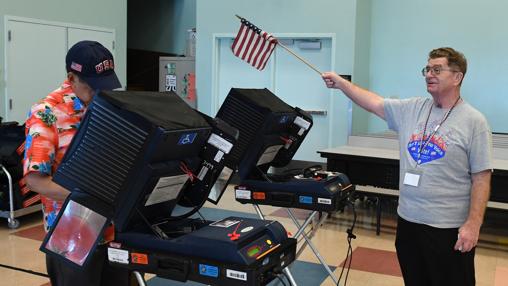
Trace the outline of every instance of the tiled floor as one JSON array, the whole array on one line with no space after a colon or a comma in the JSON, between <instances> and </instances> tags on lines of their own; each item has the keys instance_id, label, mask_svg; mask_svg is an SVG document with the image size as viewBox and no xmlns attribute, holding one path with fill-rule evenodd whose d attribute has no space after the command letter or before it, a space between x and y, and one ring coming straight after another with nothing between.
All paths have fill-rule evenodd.
<instances>
[{"instance_id":1,"label":"tiled floor","mask_svg":"<svg viewBox=\"0 0 508 286\"><path fill-rule=\"evenodd\" d=\"M403 285L394 248L395 224L395 216L392 203L384 207L389 210L383 214L382 231L378 237L375 233L375 211L373 206L367 201L357 203L358 217L355 232L357 239L352 241L353 253L353 259L347 283L351 285L369 285L392 286ZM476 261L476 268L477 286L497 286L508 285L508 227L507 212L489 211L480 240L480 244L477 250ZM44 254L38 250L43 233L39 214L33 214L21 218L21 228L17 230L9 230L5 219L0 219L0 264L30 270L36 272L45 273ZM346 229L352 224L352 215L350 210L346 209L345 213L337 213L327 218L312 240L320 251L327 264L336 267L335 274L339 276L347 250L347 238ZM32 274L0 267L0 285L39 286L47 283L49 279ZM255 214L253 206L240 204L233 200L233 191L228 191L217 207L208 203L205 207ZM280 221L290 232L295 233L296 228L287 216L286 211L275 207L260 206L267 218ZM313 253L307 248L298 259L304 262L319 263ZM299 219L303 219L308 211L296 210L296 215ZM320 285L334 285L329 277ZM156 285L161 285L166 281L158 281ZM167 285L173 285L168 281Z\"/></svg>"}]
</instances>

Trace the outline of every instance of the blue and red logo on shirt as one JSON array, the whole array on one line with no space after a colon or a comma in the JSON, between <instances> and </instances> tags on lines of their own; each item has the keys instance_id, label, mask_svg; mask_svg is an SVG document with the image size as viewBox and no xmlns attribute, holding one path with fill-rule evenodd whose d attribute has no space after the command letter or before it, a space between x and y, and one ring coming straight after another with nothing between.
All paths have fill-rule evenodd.
<instances>
[{"instance_id":1,"label":"blue and red logo on shirt","mask_svg":"<svg viewBox=\"0 0 508 286\"><path fill-rule=\"evenodd\" d=\"M418 164L422 164L430 162L444 157L447 149L447 145L444 141L442 137L434 135L427 143L428 138L424 137L423 141L420 134L413 134L410 139L407 148L411 156Z\"/></svg>"}]
</instances>

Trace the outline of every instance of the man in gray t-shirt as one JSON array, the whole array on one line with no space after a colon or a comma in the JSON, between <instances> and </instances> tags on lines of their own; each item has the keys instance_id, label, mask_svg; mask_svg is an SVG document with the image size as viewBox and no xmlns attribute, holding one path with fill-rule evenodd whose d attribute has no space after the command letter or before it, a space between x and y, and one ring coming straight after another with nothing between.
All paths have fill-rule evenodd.
<instances>
[{"instance_id":1,"label":"man in gray t-shirt","mask_svg":"<svg viewBox=\"0 0 508 286\"><path fill-rule=\"evenodd\" d=\"M474 264L474 253L489 196L492 164L491 154L492 144L490 128L484 116L461 98L460 88L467 69L467 62L463 54L451 48L439 48L430 52L427 66L422 69L428 91L433 98L414 98L401 100L385 99L374 93L350 83L333 72L327 72L322 75L327 87L339 89L357 104L387 121L389 128L397 132L400 145L400 191L398 211L399 218L397 227L396 248L404 279L405 285L475 285Z\"/></svg>"}]
</instances>

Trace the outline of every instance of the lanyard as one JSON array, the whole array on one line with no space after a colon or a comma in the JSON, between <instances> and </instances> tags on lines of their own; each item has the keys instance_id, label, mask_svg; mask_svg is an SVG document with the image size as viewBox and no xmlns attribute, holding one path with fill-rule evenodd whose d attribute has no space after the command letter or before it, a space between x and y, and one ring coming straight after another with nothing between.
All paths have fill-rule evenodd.
<instances>
[{"instance_id":1,"label":"lanyard","mask_svg":"<svg viewBox=\"0 0 508 286\"><path fill-rule=\"evenodd\" d=\"M438 130L446 120L449 116L461 98L460 96L459 96L453 105L448 111L445 115L444 117L439 124L435 127L433 131L430 135L425 141L425 143L424 144L424 139L427 128L427 126L433 107L434 104L432 103L426 120L424 129L421 140L420 141L417 160L416 164L417 167L420 163L420 158L422 153L425 148L429 143Z\"/></svg>"}]
</instances>

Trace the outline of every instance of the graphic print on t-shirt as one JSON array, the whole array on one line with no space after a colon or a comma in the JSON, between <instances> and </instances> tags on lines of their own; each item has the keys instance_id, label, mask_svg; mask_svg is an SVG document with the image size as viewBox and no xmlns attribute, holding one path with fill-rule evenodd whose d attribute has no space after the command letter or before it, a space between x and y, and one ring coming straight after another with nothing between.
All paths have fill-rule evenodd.
<instances>
[{"instance_id":1,"label":"graphic print on t-shirt","mask_svg":"<svg viewBox=\"0 0 508 286\"><path fill-rule=\"evenodd\" d=\"M446 153L447 147L446 138L440 134L439 130L429 139L433 132L438 122L435 121L429 124L427 131L422 141L422 137L424 130L423 124L419 124L411 136L410 136L407 148L411 156L417 164L422 164L430 162L444 157Z\"/></svg>"}]
</instances>

